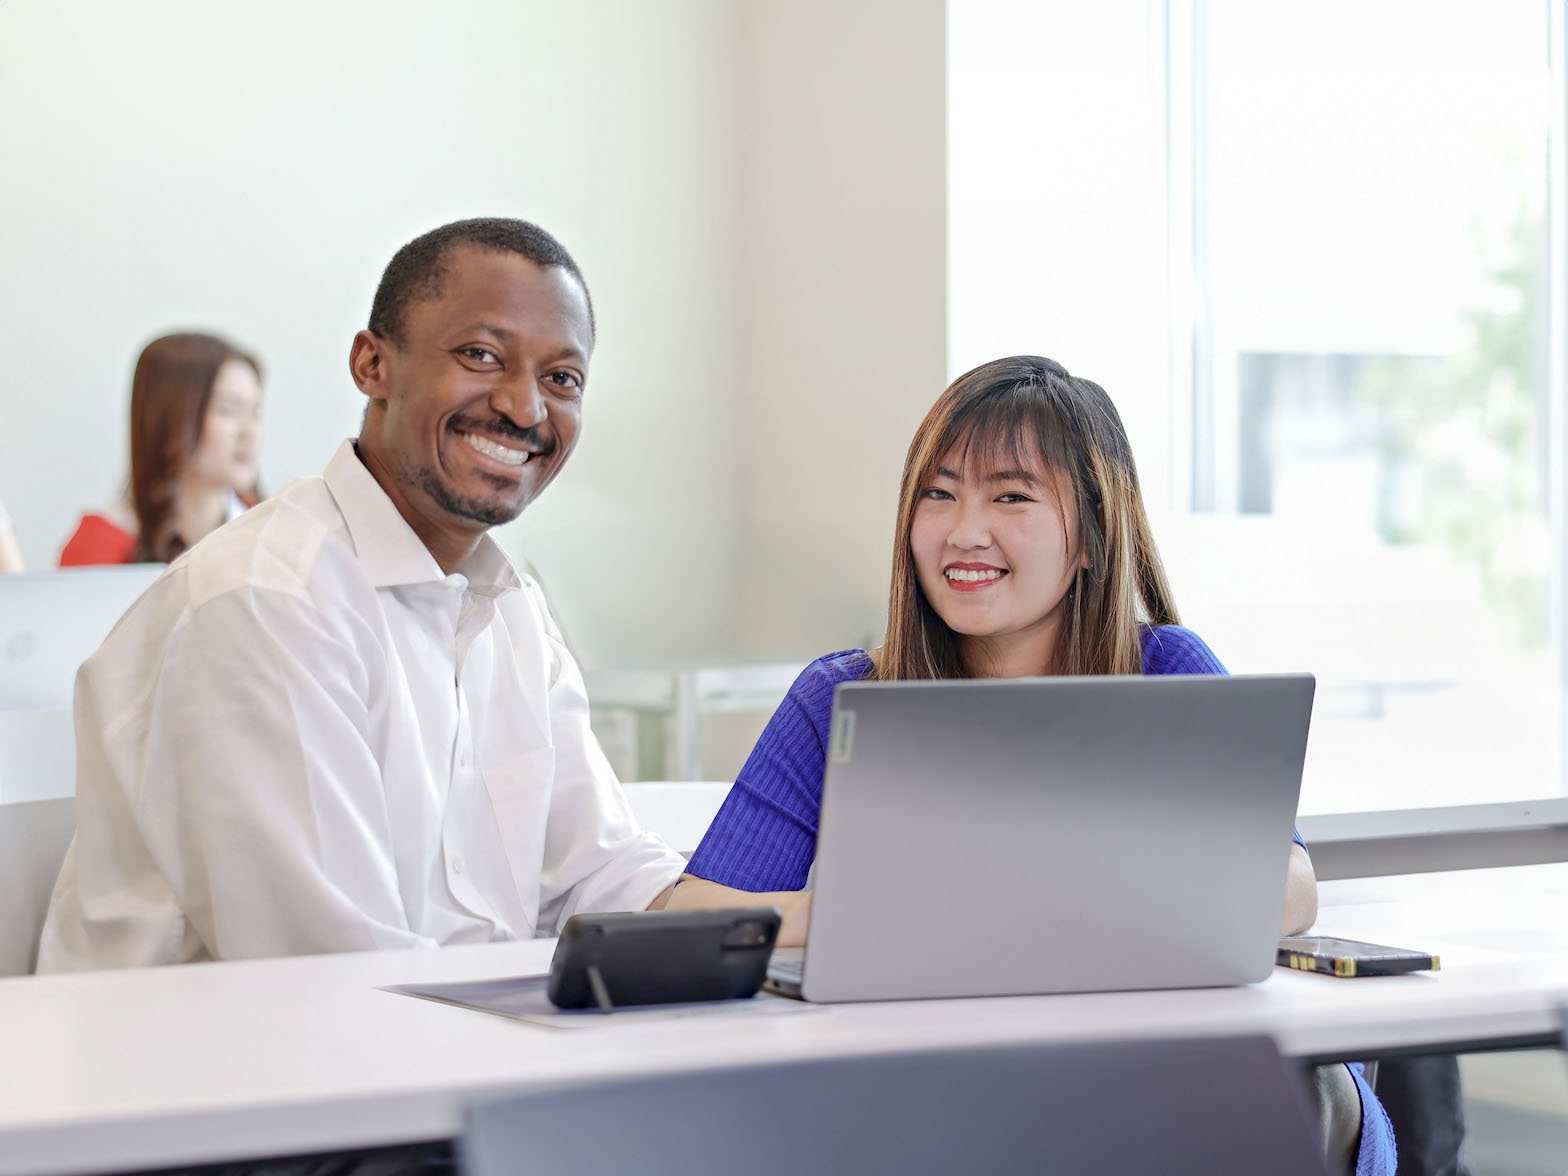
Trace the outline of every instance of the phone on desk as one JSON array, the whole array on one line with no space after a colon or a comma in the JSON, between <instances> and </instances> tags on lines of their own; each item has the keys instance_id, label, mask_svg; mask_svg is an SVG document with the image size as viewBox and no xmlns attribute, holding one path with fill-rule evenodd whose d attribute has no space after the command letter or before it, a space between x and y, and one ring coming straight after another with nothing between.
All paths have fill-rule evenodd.
<instances>
[{"instance_id":1,"label":"phone on desk","mask_svg":"<svg viewBox=\"0 0 1568 1176\"><path fill-rule=\"evenodd\" d=\"M1279 938L1276 964L1295 969L1347 977L1390 975L1422 970L1439 971L1441 958L1426 953L1348 939L1317 936L1294 936Z\"/></svg>"},{"instance_id":2,"label":"phone on desk","mask_svg":"<svg viewBox=\"0 0 1568 1176\"><path fill-rule=\"evenodd\" d=\"M546 995L563 1010L597 1007L604 1013L621 1006L717 1000L752 997L761 985L782 918L778 907L755 907L672 911L649 911L571 916L563 928L552 961Z\"/></svg>"}]
</instances>

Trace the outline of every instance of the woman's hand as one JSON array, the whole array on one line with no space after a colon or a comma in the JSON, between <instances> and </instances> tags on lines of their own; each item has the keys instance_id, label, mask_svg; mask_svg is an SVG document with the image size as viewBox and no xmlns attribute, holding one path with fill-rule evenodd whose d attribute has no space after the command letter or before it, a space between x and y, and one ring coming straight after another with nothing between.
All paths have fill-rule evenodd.
<instances>
[{"instance_id":1,"label":"woman's hand","mask_svg":"<svg viewBox=\"0 0 1568 1176\"><path fill-rule=\"evenodd\" d=\"M1306 931L1316 920L1318 908L1317 882L1310 858L1302 845L1292 843L1285 892L1285 900L1281 920L1281 935L1295 935Z\"/></svg>"},{"instance_id":2,"label":"woman's hand","mask_svg":"<svg viewBox=\"0 0 1568 1176\"><path fill-rule=\"evenodd\" d=\"M665 902L656 901L649 909L697 909L771 905L779 908L783 917L776 945L782 947L804 946L811 905L810 890L775 892L753 892L741 890L690 875L683 875L675 887L660 896Z\"/></svg>"}]
</instances>

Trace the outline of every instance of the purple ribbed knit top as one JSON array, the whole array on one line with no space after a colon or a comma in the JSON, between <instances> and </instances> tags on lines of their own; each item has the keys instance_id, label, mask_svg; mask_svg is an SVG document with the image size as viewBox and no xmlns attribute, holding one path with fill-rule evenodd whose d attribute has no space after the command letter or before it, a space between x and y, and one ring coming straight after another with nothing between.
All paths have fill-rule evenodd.
<instances>
[{"instance_id":1,"label":"purple ribbed knit top","mask_svg":"<svg viewBox=\"0 0 1568 1176\"><path fill-rule=\"evenodd\" d=\"M820 657L802 671L768 724L688 866L690 874L748 891L798 890L805 886L814 856L834 690L840 682L862 680L871 673L872 662L865 650L846 650ZM1225 674L1225 667L1194 632L1179 626L1142 627L1143 674Z\"/></svg>"}]
</instances>

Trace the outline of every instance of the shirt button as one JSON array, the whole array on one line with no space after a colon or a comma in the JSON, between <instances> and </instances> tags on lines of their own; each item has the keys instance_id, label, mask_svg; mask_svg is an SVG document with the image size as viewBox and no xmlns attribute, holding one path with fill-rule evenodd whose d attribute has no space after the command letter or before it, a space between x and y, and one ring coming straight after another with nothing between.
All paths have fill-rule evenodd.
<instances>
[{"instance_id":1,"label":"shirt button","mask_svg":"<svg viewBox=\"0 0 1568 1176\"><path fill-rule=\"evenodd\" d=\"M466 863L465 859L459 857L452 860L452 870L454 874L460 875L464 874L466 867Z\"/></svg>"},{"instance_id":2,"label":"shirt button","mask_svg":"<svg viewBox=\"0 0 1568 1176\"><path fill-rule=\"evenodd\" d=\"M466 770L469 765L469 758L468 753L464 752L459 754L458 763L459 767Z\"/></svg>"}]
</instances>

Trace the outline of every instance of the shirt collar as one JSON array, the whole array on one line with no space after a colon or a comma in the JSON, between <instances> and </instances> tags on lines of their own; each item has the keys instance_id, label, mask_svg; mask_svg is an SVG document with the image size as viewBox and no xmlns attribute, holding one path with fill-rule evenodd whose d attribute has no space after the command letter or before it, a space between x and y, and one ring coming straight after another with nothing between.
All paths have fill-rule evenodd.
<instances>
[{"instance_id":1,"label":"shirt collar","mask_svg":"<svg viewBox=\"0 0 1568 1176\"><path fill-rule=\"evenodd\" d=\"M355 552L377 588L444 581L446 574L357 455L352 438L343 442L325 469L324 479L344 519ZM473 592L495 597L522 586L520 579L506 554L489 534L485 534L461 570Z\"/></svg>"}]
</instances>

